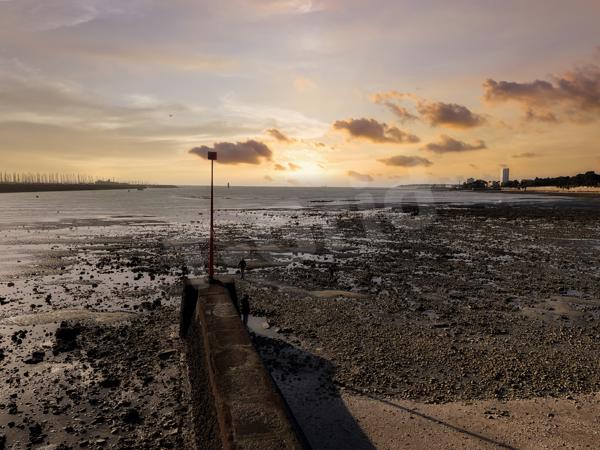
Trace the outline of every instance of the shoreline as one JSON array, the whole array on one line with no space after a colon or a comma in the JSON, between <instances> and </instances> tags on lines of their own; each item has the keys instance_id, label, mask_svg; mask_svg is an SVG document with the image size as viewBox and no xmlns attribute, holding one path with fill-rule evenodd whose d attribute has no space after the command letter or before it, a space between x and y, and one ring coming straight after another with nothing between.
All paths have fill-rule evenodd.
<instances>
[{"instance_id":1,"label":"shoreline","mask_svg":"<svg viewBox=\"0 0 600 450\"><path fill-rule=\"evenodd\" d=\"M0 183L0 194L7 193L24 193L47 192L87 191L112 190L139 190L155 188L177 188L177 186L171 185L140 185L118 184L111 185L101 184L61 184L57 183L41 184Z\"/></svg>"},{"instance_id":2,"label":"shoreline","mask_svg":"<svg viewBox=\"0 0 600 450\"><path fill-rule=\"evenodd\" d=\"M518 191L499 191L507 194L520 194L524 195L529 194L535 195L552 196L570 197L577 198L600 199L600 190L596 191L572 191L566 190L559 189L555 190L531 191L526 190Z\"/></svg>"}]
</instances>

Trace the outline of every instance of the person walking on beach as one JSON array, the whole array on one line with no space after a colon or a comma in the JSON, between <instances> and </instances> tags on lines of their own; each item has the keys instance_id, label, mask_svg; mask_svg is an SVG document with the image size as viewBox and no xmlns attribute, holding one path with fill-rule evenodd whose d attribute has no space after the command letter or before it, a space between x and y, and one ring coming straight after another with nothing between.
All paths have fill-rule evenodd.
<instances>
[{"instance_id":1,"label":"person walking on beach","mask_svg":"<svg viewBox=\"0 0 600 450\"><path fill-rule=\"evenodd\" d=\"M336 263L331 263L328 268L329 274L329 278L331 282L335 281L335 276L337 268L335 264Z\"/></svg>"},{"instance_id":2,"label":"person walking on beach","mask_svg":"<svg viewBox=\"0 0 600 450\"><path fill-rule=\"evenodd\" d=\"M245 326L247 326L248 322L248 317L250 312L249 297L246 293L242 298L241 301L241 309L242 319Z\"/></svg>"},{"instance_id":3,"label":"person walking on beach","mask_svg":"<svg viewBox=\"0 0 600 450\"><path fill-rule=\"evenodd\" d=\"M238 266L240 270L242 280L244 279L245 271L247 264L244 258L242 258L239 263Z\"/></svg>"}]
</instances>

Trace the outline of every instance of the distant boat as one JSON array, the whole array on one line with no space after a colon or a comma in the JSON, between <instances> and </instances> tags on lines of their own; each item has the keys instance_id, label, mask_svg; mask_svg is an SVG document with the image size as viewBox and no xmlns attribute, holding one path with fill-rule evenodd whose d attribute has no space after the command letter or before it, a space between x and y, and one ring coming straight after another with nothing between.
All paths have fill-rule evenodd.
<instances>
[{"instance_id":1,"label":"distant boat","mask_svg":"<svg viewBox=\"0 0 600 450\"><path fill-rule=\"evenodd\" d=\"M230 184L228 181L227 186L228 190L230 188Z\"/></svg>"}]
</instances>

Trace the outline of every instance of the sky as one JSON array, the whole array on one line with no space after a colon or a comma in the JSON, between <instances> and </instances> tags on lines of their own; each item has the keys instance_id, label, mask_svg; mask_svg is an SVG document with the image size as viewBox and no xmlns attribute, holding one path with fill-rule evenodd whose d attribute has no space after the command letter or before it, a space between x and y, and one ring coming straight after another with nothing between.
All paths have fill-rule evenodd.
<instances>
[{"instance_id":1,"label":"sky","mask_svg":"<svg viewBox=\"0 0 600 450\"><path fill-rule=\"evenodd\" d=\"M565 175L600 169L600 8L599 0L470 0L443 1L369 0L168 0L0 0L0 172L80 173L96 177L185 185L208 183L207 151L217 151L216 179L219 184L283 186L389 186L414 183L454 183L469 177L498 180L502 166L510 168L512 178Z\"/></svg>"}]
</instances>

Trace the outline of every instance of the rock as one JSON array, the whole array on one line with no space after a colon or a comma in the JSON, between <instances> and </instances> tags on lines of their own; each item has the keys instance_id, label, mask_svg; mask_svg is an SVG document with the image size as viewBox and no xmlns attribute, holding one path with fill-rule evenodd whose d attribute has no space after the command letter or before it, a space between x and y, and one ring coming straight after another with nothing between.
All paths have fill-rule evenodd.
<instances>
[{"instance_id":1,"label":"rock","mask_svg":"<svg viewBox=\"0 0 600 450\"><path fill-rule=\"evenodd\" d=\"M177 353L177 350L175 349L169 349L159 353L158 355L161 360L166 360Z\"/></svg>"},{"instance_id":2,"label":"rock","mask_svg":"<svg viewBox=\"0 0 600 450\"><path fill-rule=\"evenodd\" d=\"M7 439L5 434L0 434L0 450L5 450Z\"/></svg>"},{"instance_id":3,"label":"rock","mask_svg":"<svg viewBox=\"0 0 600 450\"><path fill-rule=\"evenodd\" d=\"M80 334L81 330L81 326L77 324L71 325L67 322L62 321L59 327L56 331L55 336L58 339L66 341L71 341L76 339L76 337Z\"/></svg>"},{"instance_id":4,"label":"rock","mask_svg":"<svg viewBox=\"0 0 600 450\"><path fill-rule=\"evenodd\" d=\"M138 410L134 408L130 408L122 415L122 419L124 423L131 424L138 424L142 422L143 422L143 420Z\"/></svg>"},{"instance_id":5,"label":"rock","mask_svg":"<svg viewBox=\"0 0 600 450\"><path fill-rule=\"evenodd\" d=\"M111 375L109 375L103 379L99 382L100 386L106 388L111 388L118 387L120 384L120 380L117 378Z\"/></svg>"},{"instance_id":6,"label":"rock","mask_svg":"<svg viewBox=\"0 0 600 450\"><path fill-rule=\"evenodd\" d=\"M30 442L33 443L40 443L43 439L44 437L42 433L42 427L39 423L35 422L29 426L29 432Z\"/></svg>"},{"instance_id":7,"label":"rock","mask_svg":"<svg viewBox=\"0 0 600 450\"><path fill-rule=\"evenodd\" d=\"M267 329L269 329L271 326L268 321L263 321L261 325L262 325L262 328Z\"/></svg>"},{"instance_id":8,"label":"rock","mask_svg":"<svg viewBox=\"0 0 600 450\"><path fill-rule=\"evenodd\" d=\"M17 330L19 331L15 331L11 336L11 340L17 345L20 345L25 338L27 334L27 330Z\"/></svg>"},{"instance_id":9,"label":"rock","mask_svg":"<svg viewBox=\"0 0 600 450\"><path fill-rule=\"evenodd\" d=\"M82 329L80 325L76 324L72 325L66 322L61 322L60 326L57 329L55 335L55 344L52 352L56 355L63 352L68 352L74 350L77 346L77 336L81 333Z\"/></svg>"},{"instance_id":10,"label":"rock","mask_svg":"<svg viewBox=\"0 0 600 450\"><path fill-rule=\"evenodd\" d=\"M27 364L37 364L43 361L44 359L45 353L42 351L34 351L30 357L23 361Z\"/></svg>"}]
</instances>

